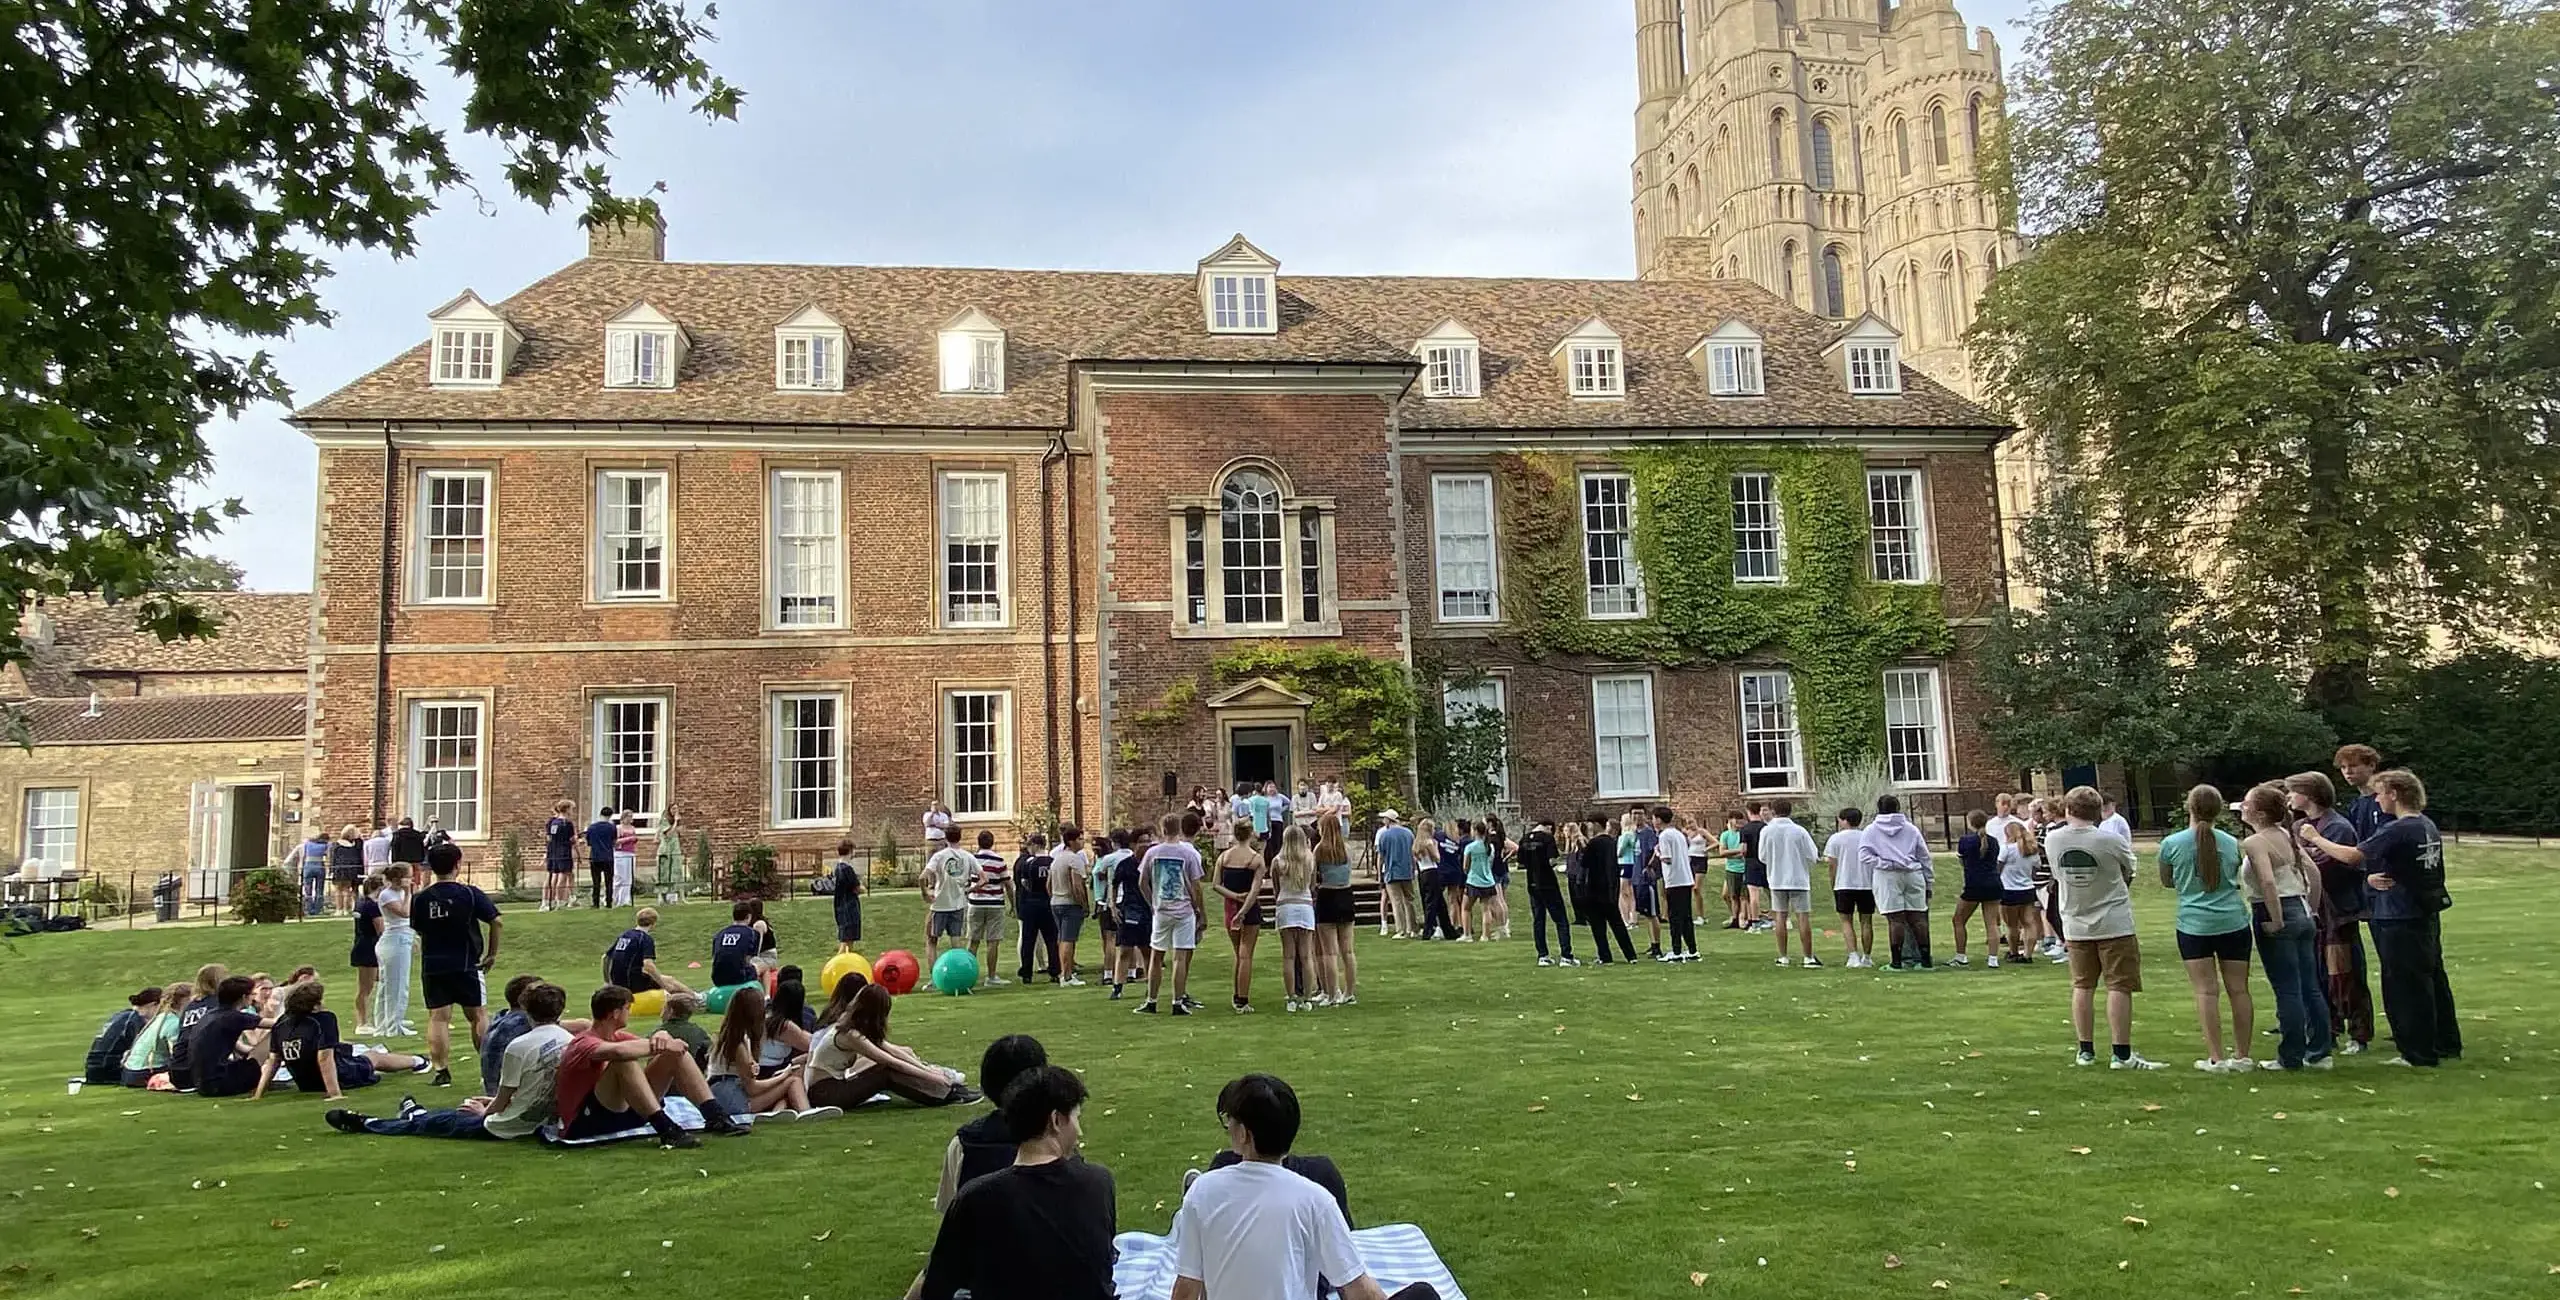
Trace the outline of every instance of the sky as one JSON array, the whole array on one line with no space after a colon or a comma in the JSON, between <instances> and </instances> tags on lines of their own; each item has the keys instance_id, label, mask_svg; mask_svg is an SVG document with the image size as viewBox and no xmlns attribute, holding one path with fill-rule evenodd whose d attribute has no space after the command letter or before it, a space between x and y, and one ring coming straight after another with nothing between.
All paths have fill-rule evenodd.
<instances>
[{"instance_id":1,"label":"sky","mask_svg":"<svg viewBox=\"0 0 2560 1300\"><path fill-rule=\"evenodd\" d=\"M1071 6L1011 0L723 0L708 60L747 95L737 121L712 123L644 95L616 111L611 171L626 194L660 184L671 259L1168 271L1186 269L1237 231L1282 261L1283 273L1628 276L1634 271L1628 195L1636 90L1632 0L1080 0ZM504 191L497 151L454 130L456 153L483 184L447 194L409 258L341 250L322 294L335 322L269 345L298 402L316 400L423 339L427 313L469 287L493 302L584 253L584 237L567 207L546 213ZM239 498L250 512L197 548L241 564L258 590L306 590L311 582L316 455L275 406L208 428L216 464L198 499ZM1966 0L1968 22L1993 27L2012 67L2022 47L2022 0ZM448 95L439 121L459 121Z\"/></svg>"}]
</instances>

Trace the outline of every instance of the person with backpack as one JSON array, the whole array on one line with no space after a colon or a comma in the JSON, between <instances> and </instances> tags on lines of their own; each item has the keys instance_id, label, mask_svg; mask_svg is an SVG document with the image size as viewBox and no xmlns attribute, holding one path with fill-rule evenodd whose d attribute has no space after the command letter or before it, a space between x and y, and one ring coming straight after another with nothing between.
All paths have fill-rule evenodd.
<instances>
[{"instance_id":1,"label":"person with backpack","mask_svg":"<svg viewBox=\"0 0 2560 1300\"><path fill-rule=\"evenodd\" d=\"M84 1061L83 1082L113 1084L121 1081L123 1059L147 1026L163 999L163 990L155 987L143 989L129 996L127 1004L111 1016L93 1039Z\"/></svg>"},{"instance_id":2,"label":"person with backpack","mask_svg":"<svg viewBox=\"0 0 2560 1300\"><path fill-rule=\"evenodd\" d=\"M2440 916L2452 903L2446 888L2439 829L2424 813L2426 798L2423 784L2410 771L2394 770L2375 774L2368 784L2385 820L2354 846L2331 841L2316 826L2302 826L2303 844L2364 873L2368 897L2370 933L2380 968L2384 1013L2400 1056L2390 1063L2431 1068L2462 1055L2463 1046L2442 954Z\"/></svg>"}]
</instances>

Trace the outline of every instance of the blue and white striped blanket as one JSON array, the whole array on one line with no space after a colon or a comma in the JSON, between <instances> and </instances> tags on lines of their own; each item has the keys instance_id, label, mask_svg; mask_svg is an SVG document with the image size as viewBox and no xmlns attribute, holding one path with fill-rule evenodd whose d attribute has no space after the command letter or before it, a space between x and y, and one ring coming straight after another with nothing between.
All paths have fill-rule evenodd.
<instances>
[{"instance_id":1,"label":"blue and white striped blanket","mask_svg":"<svg viewBox=\"0 0 2560 1300\"><path fill-rule=\"evenodd\" d=\"M1388 1224L1354 1231L1351 1238L1374 1280L1389 1294L1417 1282L1430 1282L1446 1300L1466 1300L1445 1264L1438 1258L1423 1231L1413 1224ZM1169 1300L1177 1270L1168 1237L1129 1231L1114 1238L1118 1256L1113 1275L1120 1300Z\"/></svg>"}]
</instances>

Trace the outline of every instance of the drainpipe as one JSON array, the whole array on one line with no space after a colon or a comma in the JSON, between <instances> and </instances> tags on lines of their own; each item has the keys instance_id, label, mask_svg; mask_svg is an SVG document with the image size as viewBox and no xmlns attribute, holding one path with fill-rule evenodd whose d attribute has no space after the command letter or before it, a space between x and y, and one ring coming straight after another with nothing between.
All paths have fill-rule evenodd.
<instances>
[{"instance_id":1,"label":"drainpipe","mask_svg":"<svg viewBox=\"0 0 2560 1300\"><path fill-rule=\"evenodd\" d=\"M1056 695L1054 573L1055 554L1052 503L1053 468L1065 458L1065 435L1061 430L1044 453L1040 462L1039 503L1042 514L1041 527L1041 619L1042 633L1041 652L1044 695L1047 788L1046 807L1053 824L1059 816L1059 773L1058 714Z\"/></svg>"},{"instance_id":2,"label":"drainpipe","mask_svg":"<svg viewBox=\"0 0 2560 1300\"><path fill-rule=\"evenodd\" d=\"M1069 799L1074 821L1081 826L1086 821L1082 800L1084 773L1082 761L1079 652L1076 641L1080 630L1079 573L1076 484L1078 475L1072 457L1065 457L1065 509L1067 633L1066 656L1068 680L1068 758L1071 777ZM1061 452L1064 456L1062 435Z\"/></svg>"},{"instance_id":3,"label":"drainpipe","mask_svg":"<svg viewBox=\"0 0 2560 1300\"><path fill-rule=\"evenodd\" d=\"M371 810L368 829L385 824L385 761L391 728L387 710L390 674L387 653L394 614L392 585L395 573L395 547L397 543L397 501L398 457L389 422L382 422L382 493L380 507L382 523L375 646L374 723L371 762L370 802Z\"/></svg>"}]
</instances>

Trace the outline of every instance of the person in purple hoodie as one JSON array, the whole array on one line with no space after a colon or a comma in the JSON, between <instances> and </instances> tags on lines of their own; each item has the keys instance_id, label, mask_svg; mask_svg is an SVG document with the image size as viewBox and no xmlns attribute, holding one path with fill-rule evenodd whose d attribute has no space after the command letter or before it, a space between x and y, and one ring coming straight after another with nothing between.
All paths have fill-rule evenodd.
<instances>
[{"instance_id":1,"label":"person in purple hoodie","mask_svg":"<svg viewBox=\"0 0 2560 1300\"><path fill-rule=\"evenodd\" d=\"M1877 908L1887 920L1894 970L1934 969L1929 946L1928 908L1933 877L1932 854L1920 830L1901 813L1897 797L1887 793L1876 798L1877 816L1861 831L1859 860L1872 871Z\"/></svg>"}]
</instances>

